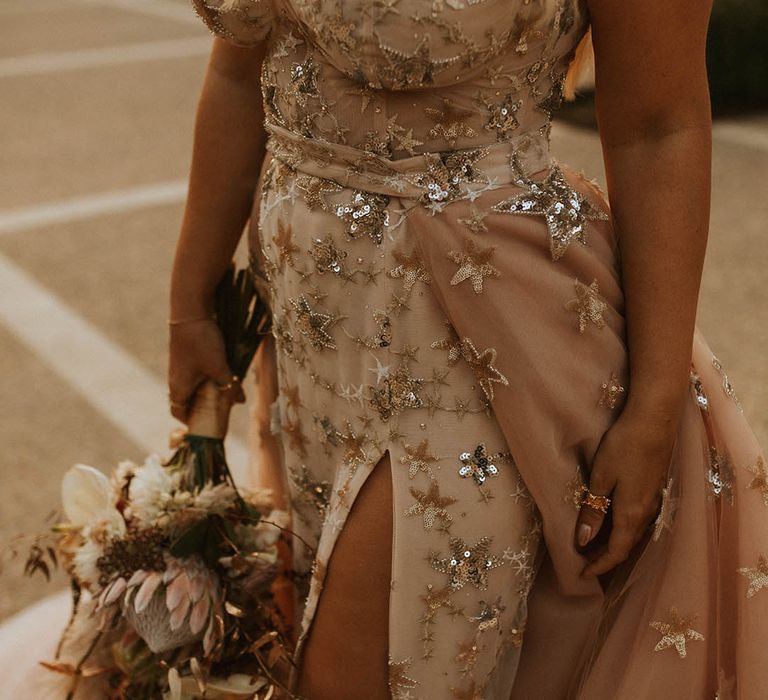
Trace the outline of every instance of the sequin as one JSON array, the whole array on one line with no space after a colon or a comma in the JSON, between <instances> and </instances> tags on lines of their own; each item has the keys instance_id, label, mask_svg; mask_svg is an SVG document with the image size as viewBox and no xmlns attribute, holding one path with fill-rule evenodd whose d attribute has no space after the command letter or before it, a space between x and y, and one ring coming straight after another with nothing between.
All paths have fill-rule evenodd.
<instances>
[{"instance_id":1,"label":"sequin","mask_svg":"<svg viewBox=\"0 0 768 700\"><path fill-rule=\"evenodd\" d=\"M691 384L693 385L697 404L702 411L707 411L709 407L709 401L706 393L704 389L702 381L699 375L693 370L691 370L690 377Z\"/></svg>"},{"instance_id":2,"label":"sequin","mask_svg":"<svg viewBox=\"0 0 768 700\"><path fill-rule=\"evenodd\" d=\"M696 615L686 616L681 616L676 607L670 607L669 614L671 621L654 621L648 624L663 636L654 647L654 651L661 651L673 647L677 652L680 658L685 658L687 654L686 641L704 641L703 635L692 628L696 618Z\"/></svg>"},{"instance_id":3,"label":"sequin","mask_svg":"<svg viewBox=\"0 0 768 700\"><path fill-rule=\"evenodd\" d=\"M511 94L507 94L502 103L494 103L484 98L482 99L490 116L484 128L495 133L498 140L503 141L508 140L511 135L521 126L515 114L522 106L522 100L514 98Z\"/></svg>"},{"instance_id":4,"label":"sequin","mask_svg":"<svg viewBox=\"0 0 768 700\"><path fill-rule=\"evenodd\" d=\"M608 381L602 383L601 387L602 391L601 395L598 401L598 406L604 406L612 410L616 408L621 397L625 392L625 388L620 384L617 375L612 372Z\"/></svg>"},{"instance_id":5,"label":"sequin","mask_svg":"<svg viewBox=\"0 0 768 700\"><path fill-rule=\"evenodd\" d=\"M408 475L410 479L413 479L419 471L425 472L430 478L434 478L430 465L438 461L438 457L432 455L429 449L429 443L428 439L423 439L416 448L409 445L404 446L405 454L400 457L400 463L408 466Z\"/></svg>"},{"instance_id":6,"label":"sequin","mask_svg":"<svg viewBox=\"0 0 768 700\"><path fill-rule=\"evenodd\" d=\"M491 538L483 537L473 546L466 545L462 539L457 537L451 537L449 543L451 556L447 558L440 558L436 555L432 556L431 561L433 568L439 572L448 574L448 583L452 590L458 590L470 583L478 589L483 590L487 588L489 571L501 565L500 559L496 556L489 553Z\"/></svg>"},{"instance_id":7,"label":"sequin","mask_svg":"<svg viewBox=\"0 0 768 700\"><path fill-rule=\"evenodd\" d=\"M750 489L759 491L762 497L763 502L768 508L768 467L765 462L763 457L759 456L754 464L749 465L745 467L750 473L754 474L754 478L749 482L748 487Z\"/></svg>"},{"instance_id":8,"label":"sequin","mask_svg":"<svg viewBox=\"0 0 768 700\"><path fill-rule=\"evenodd\" d=\"M384 231L389 226L389 215L386 209L389 202L388 196L368 192L354 191L352 203L344 205L340 204L336 209L336 216L346 223L348 236L354 239L368 235L377 245L382 243Z\"/></svg>"},{"instance_id":9,"label":"sequin","mask_svg":"<svg viewBox=\"0 0 768 700\"><path fill-rule=\"evenodd\" d=\"M407 672L411 662L410 657L401 661L396 661L389 655L388 666L388 685L393 700L403 700L414 697L405 692L418 686L418 681L408 676Z\"/></svg>"},{"instance_id":10,"label":"sequin","mask_svg":"<svg viewBox=\"0 0 768 700\"><path fill-rule=\"evenodd\" d=\"M425 492L412 487L409 489L416 502L404 511L404 515L409 516L418 515L422 516L424 530L429 532L434 526L438 519L445 530L452 522L452 517L446 507L452 505L458 499L448 496L440 496L438 480L431 479L429 490Z\"/></svg>"},{"instance_id":11,"label":"sequin","mask_svg":"<svg viewBox=\"0 0 768 700\"><path fill-rule=\"evenodd\" d=\"M482 486L485 482L487 478L496 476L499 472L498 467L492 462L493 458L488 454L485 444L481 443L471 452L464 452L459 455L459 459L462 465L458 471L459 475L463 478L472 478L478 486Z\"/></svg>"},{"instance_id":12,"label":"sequin","mask_svg":"<svg viewBox=\"0 0 768 700\"><path fill-rule=\"evenodd\" d=\"M712 361L713 366L721 376L723 390L727 396L733 400L739 410L743 410L741 403L737 396L733 387L722 364L717 357L713 356Z\"/></svg>"},{"instance_id":13,"label":"sequin","mask_svg":"<svg viewBox=\"0 0 768 700\"><path fill-rule=\"evenodd\" d=\"M339 184L334 181L312 176L303 176L296 179L296 187L303 193L305 202L311 210L324 210L328 208L325 199L325 195L342 191L343 189Z\"/></svg>"},{"instance_id":14,"label":"sequin","mask_svg":"<svg viewBox=\"0 0 768 700\"><path fill-rule=\"evenodd\" d=\"M576 294L576 298L567 302L565 306L566 310L573 311L578 315L578 327L580 333L584 333L589 323L593 324L599 329L603 328L605 324L603 317L603 313L607 308L607 304L599 297L596 279L588 286L578 280L574 280L574 286Z\"/></svg>"},{"instance_id":15,"label":"sequin","mask_svg":"<svg viewBox=\"0 0 768 700\"><path fill-rule=\"evenodd\" d=\"M398 414L406 409L412 409L421 407L423 403L420 393L424 380L412 377L409 367L405 364L401 364L393 371L389 371L379 386L370 386L368 400L377 411L383 420L387 420L392 416Z\"/></svg>"},{"instance_id":16,"label":"sequin","mask_svg":"<svg viewBox=\"0 0 768 700\"><path fill-rule=\"evenodd\" d=\"M448 98L442 98L441 108L426 107L425 112L432 120L434 125L429 132L430 138L441 138L454 148L459 138L473 138L478 134L469 124L467 120L472 116L472 111L458 108Z\"/></svg>"},{"instance_id":17,"label":"sequin","mask_svg":"<svg viewBox=\"0 0 768 700\"><path fill-rule=\"evenodd\" d=\"M526 192L498 203L492 209L492 211L544 217L550 234L550 252L553 260L559 260L574 240L586 244L586 225L589 220L608 220L608 215L594 207L585 197L574 190L567 182L560 168L555 165L541 183L532 181L525 183Z\"/></svg>"},{"instance_id":18,"label":"sequin","mask_svg":"<svg viewBox=\"0 0 768 700\"><path fill-rule=\"evenodd\" d=\"M458 363L462 356L462 343L452 325L447 320L445 324L448 332L448 337L436 340L431 343L430 348L437 349L447 350L447 363L450 368Z\"/></svg>"},{"instance_id":19,"label":"sequin","mask_svg":"<svg viewBox=\"0 0 768 700\"><path fill-rule=\"evenodd\" d=\"M721 453L714 447L710 447L709 452L709 467L706 476L707 483L710 490L711 495L717 498L725 498L732 506L734 499L733 488L734 478L733 469L730 457L728 453Z\"/></svg>"},{"instance_id":20,"label":"sequin","mask_svg":"<svg viewBox=\"0 0 768 700\"><path fill-rule=\"evenodd\" d=\"M451 251L446 255L459 266L449 283L455 286L466 280L470 280L473 289L476 294L480 294L483 290L483 281L485 277L501 277L500 271L489 262L496 247L479 247L472 238L465 238L463 251Z\"/></svg>"},{"instance_id":21,"label":"sequin","mask_svg":"<svg viewBox=\"0 0 768 700\"><path fill-rule=\"evenodd\" d=\"M403 278L403 291L408 293L418 280L427 283L431 281L430 276L425 268L418 252L407 254L398 250L394 250L393 256L399 265L389 271L389 276L393 278Z\"/></svg>"},{"instance_id":22,"label":"sequin","mask_svg":"<svg viewBox=\"0 0 768 700\"><path fill-rule=\"evenodd\" d=\"M289 472L292 481L299 492L298 498L299 502L305 503L313 507L321 517L325 517L329 505L331 486L329 482L315 479L308 467L304 463L298 468L291 468Z\"/></svg>"},{"instance_id":23,"label":"sequin","mask_svg":"<svg viewBox=\"0 0 768 700\"><path fill-rule=\"evenodd\" d=\"M752 568L748 567L743 567L738 569L738 573L747 578L749 582L749 586L746 594L747 598L751 598L763 589L768 589L768 558L761 554L758 558L757 566Z\"/></svg>"},{"instance_id":24,"label":"sequin","mask_svg":"<svg viewBox=\"0 0 768 700\"><path fill-rule=\"evenodd\" d=\"M497 352L495 348L488 348L479 352L470 338L462 338L462 356L475 375L488 401L492 401L494 396L493 384L497 383L505 386L509 384L508 379L497 369L492 365L496 360Z\"/></svg>"},{"instance_id":25,"label":"sequin","mask_svg":"<svg viewBox=\"0 0 768 700\"><path fill-rule=\"evenodd\" d=\"M345 275L345 260L348 254L345 250L338 248L330 234L321 239L317 237L313 242L310 254L315 263L315 269L319 275L328 272L339 275Z\"/></svg>"},{"instance_id":26,"label":"sequin","mask_svg":"<svg viewBox=\"0 0 768 700\"><path fill-rule=\"evenodd\" d=\"M333 336L327 330L337 321L332 315L315 311L303 293L297 300L289 300L297 316L297 326L301 334L307 337L315 350L330 349L337 349Z\"/></svg>"}]
</instances>

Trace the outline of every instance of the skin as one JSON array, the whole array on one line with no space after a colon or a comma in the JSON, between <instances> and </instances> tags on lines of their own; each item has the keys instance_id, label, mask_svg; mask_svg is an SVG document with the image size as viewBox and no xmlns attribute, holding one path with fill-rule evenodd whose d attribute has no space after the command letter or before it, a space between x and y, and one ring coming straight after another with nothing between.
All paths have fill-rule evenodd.
<instances>
[{"instance_id":1,"label":"skin","mask_svg":"<svg viewBox=\"0 0 768 700\"><path fill-rule=\"evenodd\" d=\"M711 123L704 54L710 2L692 3L681 0L589 0L596 61L596 104L613 218L620 236L631 382L624 408L600 444L591 469L590 490L612 497L612 521L606 544L591 549L584 576L603 576L625 561L657 515L687 388L696 311L709 222ZM259 81L263 47L242 49L215 39L198 109L189 193L172 275L171 318L183 320L209 315L214 286L229 263L249 215L263 157L265 138ZM391 488L386 455L364 486L336 546L304 656L299 688L307 698L387 698L386 657L391 545ZM231 377L215 323L205 320L170 326L169 384L173 416L185 422L193 391L207 378L224 385ZM588 526L590 539L598 533L605 517L597 511L583 507L574 534L574 546L582 547L579 535ZM274 372L274 348L266 344L255 360L257 373ZM259 430L261 449L273 457L278 453L269 430ZM272 402L277 387L260 388L259 401ZM270 486L281 483L274 470L261 475Z\"/></svg>"},{"instance_id":2,"label":"skin","mask_svg":"<svg viewBox=\"0 0 768 700\"><path fill-rule=\"evenodd\" d=\"M709 225L711 161L711 114L705 62L706 32L710 9L709 2L625 0L619 5L612 0L590 0L596 67L596 106L613 218L620 238L630 375L630 384L624 409L602 440L593 462L589 485L591 492L612 497L612 525L607 545L599 548L582 574L588 576L604 575L626 559L657 515L687 390L697 305ZM603 514L584 506L576 530L577 541L581 525L587 525L593 538L603 523Z\"/></svg>"}]
</instances>

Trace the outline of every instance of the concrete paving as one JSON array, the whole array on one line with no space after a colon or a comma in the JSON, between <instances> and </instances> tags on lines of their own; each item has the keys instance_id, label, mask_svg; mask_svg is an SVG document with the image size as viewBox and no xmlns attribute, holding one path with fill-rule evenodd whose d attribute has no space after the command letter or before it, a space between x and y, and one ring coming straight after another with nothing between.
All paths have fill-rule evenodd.
<instances>
[{"instance_id":1,"label":"concrete paving","mask_svg":"<svg viewBox=\"0 0 768 700\"><path fill-rule=\"evenodd\" d=\"M74 462L90 463L108 470L121 458L142 458L150 441L132 438L124 422L95 401L88 375L61 371L61 356L72 344L31 346L23 321L8 310L30 287L14 283L16 269L50 300L51 325L69 314L102 339L94 350L101 360L124 353L148 376L147 396L130 398L158 422L160 434L173 424L155 390L164 385L168 273L183 206L183 187L189 167L195 106L205 66L208 34L185 0L6 0L0 6L0 134L0 272L7 295L0 305L0 545L19 533L37 531L57 504L61 474ZM729 373L760 441L768 446L768 366L763 352L768 342L768 307L765 303L768 259L766 177L768 173L768 117L761 115L716 126L712 226L698 322ZM602 179L602 159L597 134L558 123L553 136L554 152L563 160ZM19 562L9 562L0 576L0 620L64 583L60 576L51 586L21 577ZM246 410L239 408L231 431L242 446L246 431ZM118 379L104 387L105 395L119 402L121 389Z\"/></svg>"}]
</instances>

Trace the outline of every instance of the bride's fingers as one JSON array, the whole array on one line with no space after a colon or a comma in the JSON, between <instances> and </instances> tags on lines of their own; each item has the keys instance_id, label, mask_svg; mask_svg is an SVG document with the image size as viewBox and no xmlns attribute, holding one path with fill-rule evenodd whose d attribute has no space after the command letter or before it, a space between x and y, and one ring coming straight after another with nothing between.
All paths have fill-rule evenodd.
<instances>
[{"instance_id":1,"label":"bride's fingers","mask_svg":"<svg viewBox=\"0 0 768 700\"><path fill-rule=\"evenodd\" d=\"M603 575L627 559L636 541L636 528L627 521L617 525L615 519L607 547L598 557L584 568L582 575L586 577Z\"/></svg>"}]
</instances>

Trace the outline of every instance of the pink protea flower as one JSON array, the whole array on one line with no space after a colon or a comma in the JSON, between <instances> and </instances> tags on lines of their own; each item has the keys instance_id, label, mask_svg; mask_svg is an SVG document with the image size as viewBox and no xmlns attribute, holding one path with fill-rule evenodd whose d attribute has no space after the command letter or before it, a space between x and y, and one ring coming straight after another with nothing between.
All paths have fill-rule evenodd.
<instances>
[{"instance_id":1,"label":"pink protea flower","mask_svg":"<svg viewBox=\"0 0 768 700\"><path fill-rule=\"evenodd\" d=\"M205 654L209 654L218 640L217 614L221 616L221 600L220 585L216 574L207 568L198 557L179 559L167 556L165 572L138 570L126 581L123 577L118 578L105 587L98 600L101 608L121 601L125 617L153 653L161 653L198 640L202 637Z\"/></svg>"}]
</instances>

